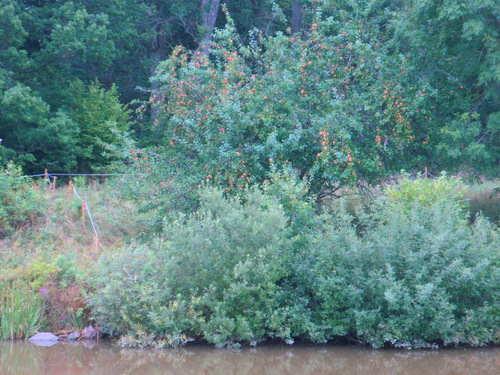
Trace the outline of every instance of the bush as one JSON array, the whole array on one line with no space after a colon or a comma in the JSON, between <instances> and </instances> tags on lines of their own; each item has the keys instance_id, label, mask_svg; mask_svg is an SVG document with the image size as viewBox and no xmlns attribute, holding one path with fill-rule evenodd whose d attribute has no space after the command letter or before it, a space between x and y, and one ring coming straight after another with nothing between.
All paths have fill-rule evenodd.
<instances>
[{"instance_id":1,"label":"bush","mask_svg":"<svg viewBox=\"0 0 500 375\"><path fill-rule=\"evenodd\" d=\"M106 254L101 258L91 282L95 291L91 298L94 316L106 332L124 337L122 342L132 345L178 345L194 338L201 338L218 346L233 345L241 342L254 344L265 339L280 338L290 342L297 338L323 342L346 337L378 347L386 345L420 347L463 344L475 346L499 341L500 318L498 289L500 285L500 232L481 216L470 226L454 181L411 181L407 179L387 190L387 194L375 201L368 213L358 212L356 218L348 214L341 203L331 212L315 216L308 201L296 202L305 186L288 173L276 174L274 181L265 187L265 194L255 190L245 191L240 198L225 198L219 188L203 188L200 192L200 207L194 214L166 217L163 232L154 243L129 248L119 253Z\"/></svg>"},{"instance_id":2,"label":"bush","mask_svg":"<svg viewBox=\"0 0 500 375\"><path fill-rule=\"evenodd\" d=\"M226 27L214 34L210 58L197 51L188 51L181 47L175 48L170 57L159 65L154 81L160 89L152 109L159 114L154 123L154 132L161 145L157 150L170 162L163 168L165 177L173 172L186 174L197 183L207 180L235 192L269 179L273 163L280 169L290 165L309 180L311 192L324 195L339 185L351 185L363 180L376 181L392 168L414 167L415 160L402 157L404 152L421 148L417 139L428 133L429 120L423 107L425 103L415 90L423 90L408 75L406 61L395 54L389 58L370 25L351 22L345 24L318 14L309 33L293 36L281 33L269 37L253 32L248 43L243 45L228 14Z\"/></svg>"},{"instance_id":3,"label":"bush","mask_svg":"<svg viewBox=\"0 0 500 375\"><path fill-rule=\"evenodd\" d=\"M121 253L104 256L100 261L93 282L96 291L91 298L94 316L108 333L122 335L129 334L146 339L153 337L165 344L175 345L186 341L188 337L200 337L219 346L232 344L239 341L252 343L280 334L281 327L276 316L278 287L278 281L285 276L284 263L289 246L287 220L280 205L276 201L257 191L249 191L241 198L225 199L220 189L206 188L200 192L200 207L196 213L170 218L166 222L163 234L160 239L150 246L132 247Z\"/></svg>"},{"instance_id":4,"label":"bush","mask_svg":"<svg viewBox=\"0 0 500 375\"><path fill-rule=\"evenodd\" d=\"M0 174L0 238L10 234L17 229L33 224L36 218L42 216L45 212L44 195L30 184L25 178L21 177L21 169L9 164L6 170Z\"/></svg>"},{"instance_id":5,"label":"bush","mask_svg":"<svg viewBox=\"0 0 500 375\"><path fill-rule=\"evenodd\" d=\"M499 285L500 234L487 220L479 218L471 228L451 189L443 188L444 181L426 182L404 180L399 186L388 190L388 196L378 200L374 213L369 216L360 214L361 223L365 228L362 237L356 235L355 228L348 226L349 218L342 210L325 221L321 232L314 238L309 259L313 259L304 283L309 283L312 296L315 325L323 325L323 338L352 335L376 347L388 344L399 346L428 346L435 343L481 345L498 340L500 325L498 289ZM420 192L415 199L400 199L415 196L415 190Z\"/></svg>"},{"instance_id":6,"label":"bush","mask_svg":"<svg viewBox=\"0 0 500 375\"><path fill-rule=\"evenodd\" d=\"M423 179L411 179L408 175L404 174L402 179L394 186L388 186L385 190L385 194L389 199L392 205L398 205L402 207L406 210L416 205L428 208L446 202L453 204L457 211L461 210L465 213L466 206L464 196L465 192L459 179L452 177L448 177L444 172L440 177L434 180L425 178Z\"/></svg>"}]
</instances>

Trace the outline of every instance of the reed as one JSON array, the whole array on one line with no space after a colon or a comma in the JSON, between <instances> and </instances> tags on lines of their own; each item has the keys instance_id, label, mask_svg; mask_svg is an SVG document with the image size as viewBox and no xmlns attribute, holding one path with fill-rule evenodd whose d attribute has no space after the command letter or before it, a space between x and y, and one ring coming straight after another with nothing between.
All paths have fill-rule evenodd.
<instances>
[{"instance_id":1,"label":"reed","mask_svg":"<svg viewBox=\"0 0 500 375\"><path fill-rule=\"evenodd\" d=\"M0 316L0 335L2 339L21 339L30 337L38 330L42 327L43 323L42 314L42 301L40 295L27 286L19 282L13 282L4 285L0 293Z\"/></svg>"}]
</instances>

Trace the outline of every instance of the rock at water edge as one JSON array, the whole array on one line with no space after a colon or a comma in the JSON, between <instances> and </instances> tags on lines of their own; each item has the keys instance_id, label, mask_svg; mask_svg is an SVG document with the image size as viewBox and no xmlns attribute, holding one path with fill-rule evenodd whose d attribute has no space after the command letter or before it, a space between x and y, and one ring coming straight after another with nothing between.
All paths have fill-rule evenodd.
<instances>
[{"instance_id":1,"label":"rock at water edge","mask_svg":"<svg viewBox=\"0 0 500 375\"><path fill-rule=\"evenodd\" d=\"M59 339L57 336L51 333L47 332L42 332L34 335L27 340L31 342L38 346L51 346L57 343Z\"/></svg>"}]
</instances>

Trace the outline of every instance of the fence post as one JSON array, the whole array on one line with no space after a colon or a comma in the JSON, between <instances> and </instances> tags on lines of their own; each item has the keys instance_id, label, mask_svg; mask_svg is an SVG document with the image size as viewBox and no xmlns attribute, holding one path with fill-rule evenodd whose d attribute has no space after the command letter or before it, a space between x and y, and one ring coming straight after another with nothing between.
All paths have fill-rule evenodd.
<instances>
[{"instance_id":1,"label":"fence post","mask_svg":"<svg viewBox=\"0 0 500 375\"><path fill-rule=\"evenodd\" d=\"M49 177L48 176L48 172L47 168L45 168L44 173L44 179L47 181Z\"/></svg>"},{"instance_id":2,"label":"fence post","mask_svg":"<svg viewBox=\"0 0 500 375\"><path fill-rule=\"evenodd\" d=\"M428 170L426 166L425 168L424 174L424 178L426 178L427 180L428 176Z\"/></svg>"},{"instance_id":3,"label":"fence post","mask_svg":"<svg viewBox=\"0 0 500 375\"><path fill-rule=\"evenodd\" d=\"M100 237L96 236L94 238L94 249L97 250L98 250L99 246L99 238Z\"/></svg>"},{"instance_id":4,"label":"fence post","mask_svg":"<svg viewBox=\"0 0 500 375\"><path fill-rule=\"evenodd\" d=\"M53 176L52 188L51 190L52 194L55 192L56 182L57 177L55 176Z\"/></svg>"},{"instance_id":5,"label":"fence post","mask_svg":"<svg viewBox=\"0 0 500 375\"><path fill-rule=\"evenodd\" d=\"M68 185L68 189L69 197L72 199L74 196L73 187L72 180L70 180Z\"/></svg>"}]
</instances>

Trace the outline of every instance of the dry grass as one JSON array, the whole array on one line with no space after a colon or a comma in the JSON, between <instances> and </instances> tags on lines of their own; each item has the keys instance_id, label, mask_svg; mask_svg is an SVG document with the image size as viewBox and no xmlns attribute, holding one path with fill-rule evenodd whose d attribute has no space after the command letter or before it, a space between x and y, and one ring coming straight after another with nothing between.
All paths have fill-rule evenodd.
<instances>
[{"instance_id":1,"label":"dry grass","mask_svg":"<svg viewBox=\"0 0 500 375\"><path fill-rule=\"evenodd\" d=\"M91 185L77 186L77 190L81 197L86 200L97 228L101 245L97 250L94 245L95 235L88 214L85 212L85 220L82 221L81 207L82 202L69 191L66 186L62 186L52 193L47 189L47 214L31 226L17 230L13 235L0 241L0 254L2 258L2 265L9 264L13 266L25 266L33 259L41 257L76 254L79 261L83 266L96 259L101 250L121 247L137 235L138 230L135 225L133 213L138 211L133 202L121 200L119 193L112 190L105 185L89 184Z\"/></svg>"}]
</instances>

